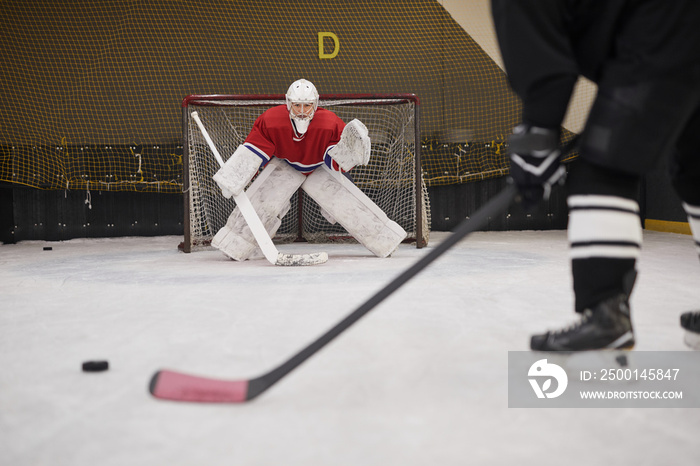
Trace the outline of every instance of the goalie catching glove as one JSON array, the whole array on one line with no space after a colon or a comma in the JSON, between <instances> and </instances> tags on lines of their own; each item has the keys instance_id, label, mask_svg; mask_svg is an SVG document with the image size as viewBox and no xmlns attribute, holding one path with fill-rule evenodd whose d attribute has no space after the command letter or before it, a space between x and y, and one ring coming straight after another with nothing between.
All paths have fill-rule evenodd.
<instances>
[{"instance_id":1,"label":"goalie catching glove","mask_svg":"<svg viewBox=\"0 0 700 466\"><path fill-rule=\"evenodd\" d=\"M336 146L328 150L328 154L338 165L343 171L348 171L357 165L365 165L370 162L371 144L366 126L360 120L354 119L345 126L340 139ZM331 168L333 168L331 160L326 159L326 164Z\"/></svg>"},{"instance_id":2,"label":"goalie catching glove","mask_svg":"<svg viewBox=\"0 0 700 466\"><path fill-rule=\"evenodd\" d=\"M229 198L242 192L248 183L257 172L262 162L260 157L244 145L240 145L213 177L214 180L220 188L224 197Z\"/></svg>"},{"instance_id":3,"label":"goalie catching glove","mask_svg":"<svg viewBox=\"0 0 700 466\"><path fill-rule=\"evenodd\" d=\"M561 165L561 152L559 146L559 134L558 130L530 126L522 124L515 127L508 141L510 161L510 175L517 187L520 195L520 201L524 209L528 211L534 209L538 203L549 198L552 186L557 183L564 184L565 167Z\"/></svg>"}]
</instances>

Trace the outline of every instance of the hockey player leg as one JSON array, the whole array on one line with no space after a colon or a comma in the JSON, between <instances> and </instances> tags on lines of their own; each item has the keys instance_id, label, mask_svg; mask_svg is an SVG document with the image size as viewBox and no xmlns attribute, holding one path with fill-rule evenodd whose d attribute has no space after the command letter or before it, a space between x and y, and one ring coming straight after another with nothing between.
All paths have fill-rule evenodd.
<instances>
[{"instance_id":1,"label":"hockey player leg","mask_svg":"<svg viewBox=\"0 0 700 466\"><path fill-rule=\"evenodd\" d=\"M302 189L324 210L366 248L379 257L387 257L394 251L407 235L404 229L394 221L390 220L384 212L356 186L340 173L331 171L325 165L311 173L302 185Z\"/></svg>"},{"instance_id":2,"label":"hockey player leg","mask_svg":"<svg viewBox=\"0 0 700 466\"><path fill-rule=\"evenodd\" d=\"M305 176L291 167L284 161L277 159L272 159L251 185L247 192L253 206L258 214L270 237L274 236L290 206L289 200L305 180ZM236 207L223 227L217 232L211 244L232 259L240 261L250 258L257 249L257 243L238 207Z\"/></svg>"},{"instance_id":3,"label":"hockey player leg","mask_svg":"<svg viewBox=\"0 0 700 466\"><path fill-rule=\"evenodd\" d=\"M638 189L639 177L627 176L579 160L570 174L570 194L568 198L570 216L568 229L576 305L576 311L582 315L581 321L563 330L532 336L531 349L541 351L574 351L604 349L629 349L635 345L630 315L629 300L636 276L635 264L641 250L642 236L638 203L634 200Z\"/></svg>"},{"instance_id":4,"label":"hockey player leg","mask_svg":"<svg viewBox=\"0 0 700 466\"><path fill-rule=\"evenodd\" d=\"M689 120L680 136L670 164L670 172L672 183L677 194L683 202L683 206L687 216L696 250L700 259L700 158L698 152L700 145L700 108L698 108ZM693 349L700 350L700 309L683 313L680 317L680 323L685 332L684 342Z\"/></svg>"},{"instance_id":5,"label":"hockey player leg","mask_svg":"<svg viewBox=\"0 0 700 466\"><path fill-rule=\"evenodd\" d=\"M684 339L685 343L693 349L700 350L700 310L683 313L680 318L681 327L686 331ZM693 238L699 256L700 258L700 205L690 205L683 202L683 206L687 214Z\"/></svg>"}]
</instances>

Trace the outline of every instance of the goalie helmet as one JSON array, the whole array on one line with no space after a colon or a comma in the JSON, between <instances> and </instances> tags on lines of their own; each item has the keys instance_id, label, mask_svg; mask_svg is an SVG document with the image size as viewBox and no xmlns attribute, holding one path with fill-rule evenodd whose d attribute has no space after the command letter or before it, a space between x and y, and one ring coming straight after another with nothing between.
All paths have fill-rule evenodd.
<instances>
[{"instance_id":1,"label":"goalie helmet","mask_svg":"<svg viewBox=\"0 0 700 466\"><path fill-rule=\"evenodd\" d=\"M318 106L319 96L315 86L310 82L304 79L300 79L291 84L286 94L286 104L292 122L298 133L304 134L308 128L310 122ZM294 104L305 104L301 107L293 108ZM310 106L310 109L305 109L304 106Z\"/></svg>"}]
</instances>

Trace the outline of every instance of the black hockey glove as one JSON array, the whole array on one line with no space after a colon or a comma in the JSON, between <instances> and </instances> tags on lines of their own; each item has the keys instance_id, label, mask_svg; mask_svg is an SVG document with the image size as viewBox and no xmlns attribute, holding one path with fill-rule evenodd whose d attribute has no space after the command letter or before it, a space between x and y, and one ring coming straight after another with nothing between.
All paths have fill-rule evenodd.
<instances>
[{"instance_id":1,"label":"black hockey glove","mask_svg":"<svg viewBox=\"0 0 700 466\"><path fill-rule=\"evenodd\" d=\"M510 174L519 191L521 204L526 211L532 211L543 199L548 200L553 184L564 183L565 167L561 165L561 153L559 145L559 131L550 129L521 125L515 127L508 141L508 152L511 160L510 165Z\"/></svg>"}]
</instances>

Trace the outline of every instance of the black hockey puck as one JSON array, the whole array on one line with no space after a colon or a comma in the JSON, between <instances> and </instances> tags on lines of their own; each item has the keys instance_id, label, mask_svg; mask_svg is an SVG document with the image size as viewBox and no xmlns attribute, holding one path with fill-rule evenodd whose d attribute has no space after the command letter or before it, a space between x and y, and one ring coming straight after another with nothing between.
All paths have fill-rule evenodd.
<instances>
[{"instance_id":1,"label":"black hockey puck","mask_svg":"<svg viewBox=\"0 0 700 466\"><path fill-rule=\"evenodd\" d=\"M48 246L47 247L43 247L43 249L44 251L48 251L52 250L52 247Z\"/></svg>"},{"instance_id":2,"label":"black hockey puck","mask_svg":"<svg viewBox=\"0 0 700 466\"><path fill-rule=\"evenodd\" d=\"M82 370L86 372L99 372L108 370L109 366L108 361L102 360L98 361L89 361L83 362L82 366Z\"/></svg>"}]
</instances>

